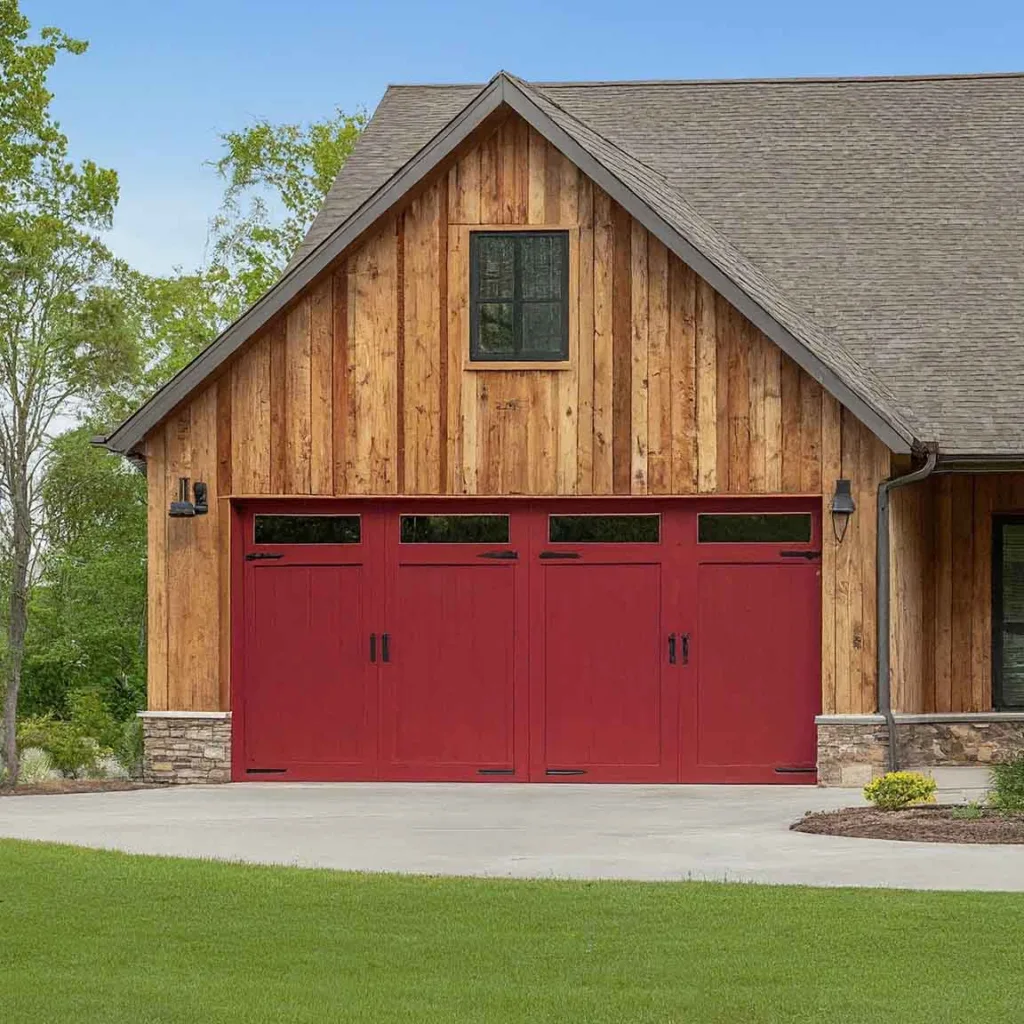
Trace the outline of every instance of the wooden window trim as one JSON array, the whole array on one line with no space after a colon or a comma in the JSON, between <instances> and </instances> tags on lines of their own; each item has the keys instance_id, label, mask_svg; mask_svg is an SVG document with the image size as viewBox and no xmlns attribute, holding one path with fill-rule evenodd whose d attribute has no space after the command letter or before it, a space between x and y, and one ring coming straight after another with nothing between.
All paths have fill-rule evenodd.
<instances>
[{"instance_id":1,"label":"wooden window trim","mask_svg":"<svg viewBox=\"0 0 1024 1024\"><path fill-rule=\"evenodd\" d=\"M459 256L451 269L451 274L461 274L466 283L466 309L459 338L463 370L477 372L504 371L529 371L538 372L571 370L576 366L578 347L579 315L579 224L532 224L512 225L492 224L451 225L449 229L449 252ZM569 296L568 359L560 361L471 361L470 356L470 312L469 308L470 234L477 232L515 232L519 231L536 232L558 231L568 234L569 254L569 275L568 286Z\"/></svg>"},{"instance_id":2,"label":"wooden window trim","mask_svg":"<svg viewBox=\"0 0 1024 1024\"><path fill-rule=\"evenodd\" d=\"M1002 671L1003 595L1002 562L1003 530L1004 525L1024 525L1024 514L1000 514L992 516L992 542L991 546L992 568L991 624L992 628L991 663L991 697L993 711L1024 711L1024 704L1008 704L1003 698L1002 685Z\"/></svg>"}]
</instances>

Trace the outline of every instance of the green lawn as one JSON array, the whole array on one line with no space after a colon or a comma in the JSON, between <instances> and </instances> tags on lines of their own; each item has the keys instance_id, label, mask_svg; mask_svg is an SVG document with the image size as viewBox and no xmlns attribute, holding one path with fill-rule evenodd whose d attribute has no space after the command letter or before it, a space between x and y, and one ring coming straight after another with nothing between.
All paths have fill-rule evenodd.
<instances>
[{"instance_id":1,"label":"green lawn","mask_svg":"<svg viewBox=\"0 0 1024 1024\"><path fill-rule=\"evenodd\" d=\"M1024 952L1024 896L782 888L694 883L662 884L483 881L370 876L129 856L39 844L0 841L0 1021L84 1024L330 1022L465 1022L586 1024L644 1022L885 1022L1022 1021L1024 1014L1021 959Z\"/></svg>"}]
</instances>

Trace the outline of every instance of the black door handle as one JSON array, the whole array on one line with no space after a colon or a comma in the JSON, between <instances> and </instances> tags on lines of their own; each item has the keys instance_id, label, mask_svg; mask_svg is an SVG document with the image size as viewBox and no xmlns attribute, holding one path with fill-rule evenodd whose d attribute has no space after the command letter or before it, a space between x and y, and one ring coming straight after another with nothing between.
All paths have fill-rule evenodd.
<instances>
[{"instance_id":1,"label":"black door handle","mask_svg":"<svg viewBox=\"0 0 1024 1024\"><path fill-rule=\"evenodd\" d=\"M821 555L821 551L817 550L782 550L778 553L781 557L798 558L809 560L818 559Z\"/></svg>"},{"instance_id":2,"label":"black door handle","mask_svg":"<svg viewBox=\"0 0 1024 1024\"><path fill-rule=\"evenodd\" d=\"M544 551L539 554L539 559L577 559L581 557L580 553L568 551Z\"/></svg>"},{"instance_id":3,"label":"black door handle","mask_svg":"<svg viewBox=\"0 0 1024 1024\"><path fill-rule=\"evenodd\" d=\"M283 553L258 552L247 554L244 559L248 561L261 560L274 560L283 558Z\"/></svg>"},{"instance_id":4,"label":"black door handle","mask_svg":"<svg viewBox=\"0 0 1024 1024\"><path fill-rule=\"evenodd\" d=\"M371 663L376 662L377 642L377 637L375 633L371 633L369 646L370 660Z\"/></svg>"},{"instance_id":5,"label":"black door handle","mask_svg":"<svg viewBox=\"0 0 1024 1024\"><path fill-rule=\"evenodd\" d=\"M389 633L386 632L381 635L381 648L382 662L387 663L390 661L390 638Z\"/></svg>"},{"instance_id":6,"label":"black door handle","mask_svg":"<svg viewBox=\"0 0 1024 1024\"><path fill-rule=\"evenodd\" d=\"M681 645L682 663L684 664L688 664L689 658L689 647L690 637L688 633L680 636Z\"/></svg>"},{"instance_id":7,"label":"black door handle","mask_svg":"<svg viewBox=\"0 0 1024 1024\"><path fill-rule=\"evenodd\" d=\"M518 556L517 552L512 550L503 550L499 551L492 551L479 554L478 557L482 558L508 560L516 560Z\"/></svg>"},{"instance_id":8,"label":"black door handle","mask_svg":"<svg viewBox=\"0 0 1024 1024\"><path fill-rule=\"evenodd\" d=\"M676 633L670 633L668 639L668 656L669 664L676 664Z\"/></svg>"}]
</instances>

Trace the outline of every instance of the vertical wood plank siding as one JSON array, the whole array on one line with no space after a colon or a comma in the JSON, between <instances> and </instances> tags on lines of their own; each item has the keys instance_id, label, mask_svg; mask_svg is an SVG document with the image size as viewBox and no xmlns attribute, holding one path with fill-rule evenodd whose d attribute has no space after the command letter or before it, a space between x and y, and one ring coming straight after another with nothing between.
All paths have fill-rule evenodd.
<instances>
[{"instance_id":1,"label":"vertical wood plank siding","mask_svg":"<svg viewBox=\"0 0 1024 1024\"><path fill-rule=\"evenodd\" d=\"M218 677L228 627L226 603L211 582L208 601L196 580L216 581L228 533L218 533L229 495L550 494L821 494L824 505L823 596L823 704L825 711L864 712L874 709L874 492L890 461L886 448L761 333L533 130L511 118L462 153L394 214L386 217L243 349L215 380L157 428L147 441L150 489L150 702L155 709L225 707L227 688ZM573 230L573 350L569 369L468 370L468 225L559 225ZM180 474L210 486L210 514L201 520L169 520L165 513ZM833 482L839 475L853 479L858 510L843 545L835 545L826 509ZM958 672L982 672L982 653L953 646L946 660ZM988 627L960 595L950 610L979 632ZM983 569L958 565L953 570L979 593L987 586ZM976 703L984 686L957 700Z\"/></svg>"},{"instance_id":2,"label":"vertical wood plank siding","mask_svg":"<svg viewBox=\"0 0 1024 1024\"><path fill-rule=\"evenodd\" d=\"M940 475L893 493L892 507L893 545L892 581L894 616L891 634L894 705L899 710L917 712L978 712L992 709L991 645L992 517L997 514L1024 511L1024 474Z\"/></svg>"}]
</instances>

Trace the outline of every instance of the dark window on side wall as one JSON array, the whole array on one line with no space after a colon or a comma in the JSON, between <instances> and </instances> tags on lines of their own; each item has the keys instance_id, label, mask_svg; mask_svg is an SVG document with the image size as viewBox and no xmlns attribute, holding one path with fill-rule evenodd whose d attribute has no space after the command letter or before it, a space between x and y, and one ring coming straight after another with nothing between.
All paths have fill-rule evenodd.
<instances>
[{"instance_id":1,"label":"dark window on side wall","mask_svg":"<svg viewBox=\"0 0 1024 1024\"><path fill-rule=\"evenodd\" d=\"M1024 516L1000 516L993 520L993 706L998 709L1024 710Z\"/></svg>"},{"instance_id":2,"label":"dark window on side wall","mask_svg":"<svg viewBox=\"0 0 1024 1024\"><path fill-rule=\"evenodd\" d=\"M360 517L356 515L280 515L256 514L254 528L254 542L259 544L360 544Z\"/></svg>"},{"instance_id":3,"label":"dark window on side wall","mask_svg":"<svg viewBox=\"0 0 1024 1024\"><path fill-rule=\"evenodd\" d=\"M563 361L568 359L569 309L568 281L569 255L568 233L563 231L482 232L470 233L470 361Z\"/></svg>"}]
</instances>

